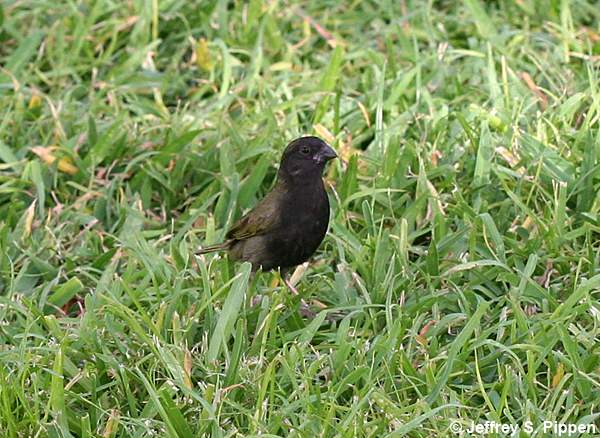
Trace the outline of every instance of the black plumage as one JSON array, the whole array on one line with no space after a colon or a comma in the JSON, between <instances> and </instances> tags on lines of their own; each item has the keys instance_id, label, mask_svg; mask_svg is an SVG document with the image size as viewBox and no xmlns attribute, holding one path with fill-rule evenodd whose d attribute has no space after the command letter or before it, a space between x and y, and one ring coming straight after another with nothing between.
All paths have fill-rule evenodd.
<instances>
[{"instance_id":1,"label":"black plumage","mask_svg":"<svg viewBox=\"0 0 600 438\"><path fill-rule=\"evenodd\" d=\"M308 260L321 243L327 231L329 218L329 203L322 179L322 174L326 163L337 156L334 150L322 140L313 136L305 136L292 141L286 148L282 156L275 186L253 209L237 221L227 233L225 242L200 249L199 254L222 250L227 250L232 259L251 262L253 271L279 269L283 271L294 267Z\"/></svg>"}]
</instances>

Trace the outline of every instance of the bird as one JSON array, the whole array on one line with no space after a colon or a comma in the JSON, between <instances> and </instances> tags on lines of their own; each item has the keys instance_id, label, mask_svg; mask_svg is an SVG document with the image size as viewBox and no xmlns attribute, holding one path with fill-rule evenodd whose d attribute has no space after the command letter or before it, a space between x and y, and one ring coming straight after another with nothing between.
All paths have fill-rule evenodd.
<instances>
[{"instance_id":1,"label":"bird","mask_svg":"<svg viewBox=\"0 0 600 438\"><path fill-rule=\"evenodd\" d=\"M239 219L226 233L226 241L199 249L196 254L203 254L219 251L226 251L233 260L251 262L253 272L260 271L278 270L284 281L293 294L299 294L295 288L284 275L291 269L307 261L315 252L325 237L328 227L330 211L329 201L323 182L322 175L327 162L338 157L336 152L323 140L315 136L305 136L294 139L286 147L282 155L274 187L253 209Z\"/></svg>"}]
</instances>

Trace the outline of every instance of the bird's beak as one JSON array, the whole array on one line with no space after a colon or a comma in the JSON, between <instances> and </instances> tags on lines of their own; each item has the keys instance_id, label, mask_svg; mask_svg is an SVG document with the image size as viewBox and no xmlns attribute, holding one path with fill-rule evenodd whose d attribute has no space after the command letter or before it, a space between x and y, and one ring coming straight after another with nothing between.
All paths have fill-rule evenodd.
<instances>
[{"instance_id":1,"label":"bird's beak","mask_svg":"<svg viewBox=\"0 0 600 438\"><path fill-rule=\"evenodd\" d=\"M324 145L316 155L315 157L317 162L321 163L326 162L333 159L338 157L338 156L334 150L328 145Z\"/></svg>"}]
</instances>

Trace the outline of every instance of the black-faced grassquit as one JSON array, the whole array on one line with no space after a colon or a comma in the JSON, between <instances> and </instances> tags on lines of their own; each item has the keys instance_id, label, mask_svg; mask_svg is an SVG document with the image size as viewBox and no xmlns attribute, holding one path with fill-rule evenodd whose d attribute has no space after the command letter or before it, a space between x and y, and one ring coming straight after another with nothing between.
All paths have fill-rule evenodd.
<instances>
[{"instance_id":1,"label":"black-faced grassquit","mask_svg":"<svg viewBox=\"0 0 600 438\"><path fill-rule=\"evenodd\" d=\"M321 243L327 231L329 219L329 203L322 179L322 173L327 162L337 157L335 151L319 137L307 136L298 138L289 143L283 153L274 188L249 212L237 221L225 236L227 240L222 243L200 249L197 254L202 254L225 249L233 259L251 262L253 271L279 269L282 273L308 260ZM286 281L294 293L294 288Z\"/></svg>"}]
</instances>

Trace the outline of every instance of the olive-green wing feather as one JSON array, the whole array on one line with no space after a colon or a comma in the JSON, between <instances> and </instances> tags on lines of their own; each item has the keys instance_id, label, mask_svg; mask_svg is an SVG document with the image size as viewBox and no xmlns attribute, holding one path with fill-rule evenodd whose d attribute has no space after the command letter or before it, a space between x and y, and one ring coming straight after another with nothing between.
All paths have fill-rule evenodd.
<instances>
[{"instance_id":1,"label":"olive-green wing feather","mask_svg":"<svg viewBox=\"0 0 600 438\"><path fill-rule=\"evenodd\" d=\"M198 250L196 252L197 255L210 253L212 252L224 250L228 250L230 246L231 241L227 241L225 242L205 247Z\"/></svg>"},{"instance_id":2,"label":"olive-green wing feather","mask_svg":"<svg viewBox=\"0 0 600 438\"><path fill-rule=\"evenodd\" d=\"M235 240L242 240L268 232L278 225L281 205L280 204L281 192L277 186L272 191L267 194L253 209L237 221L227 233L225 238Z\"/></svg>"}]
</instances>

